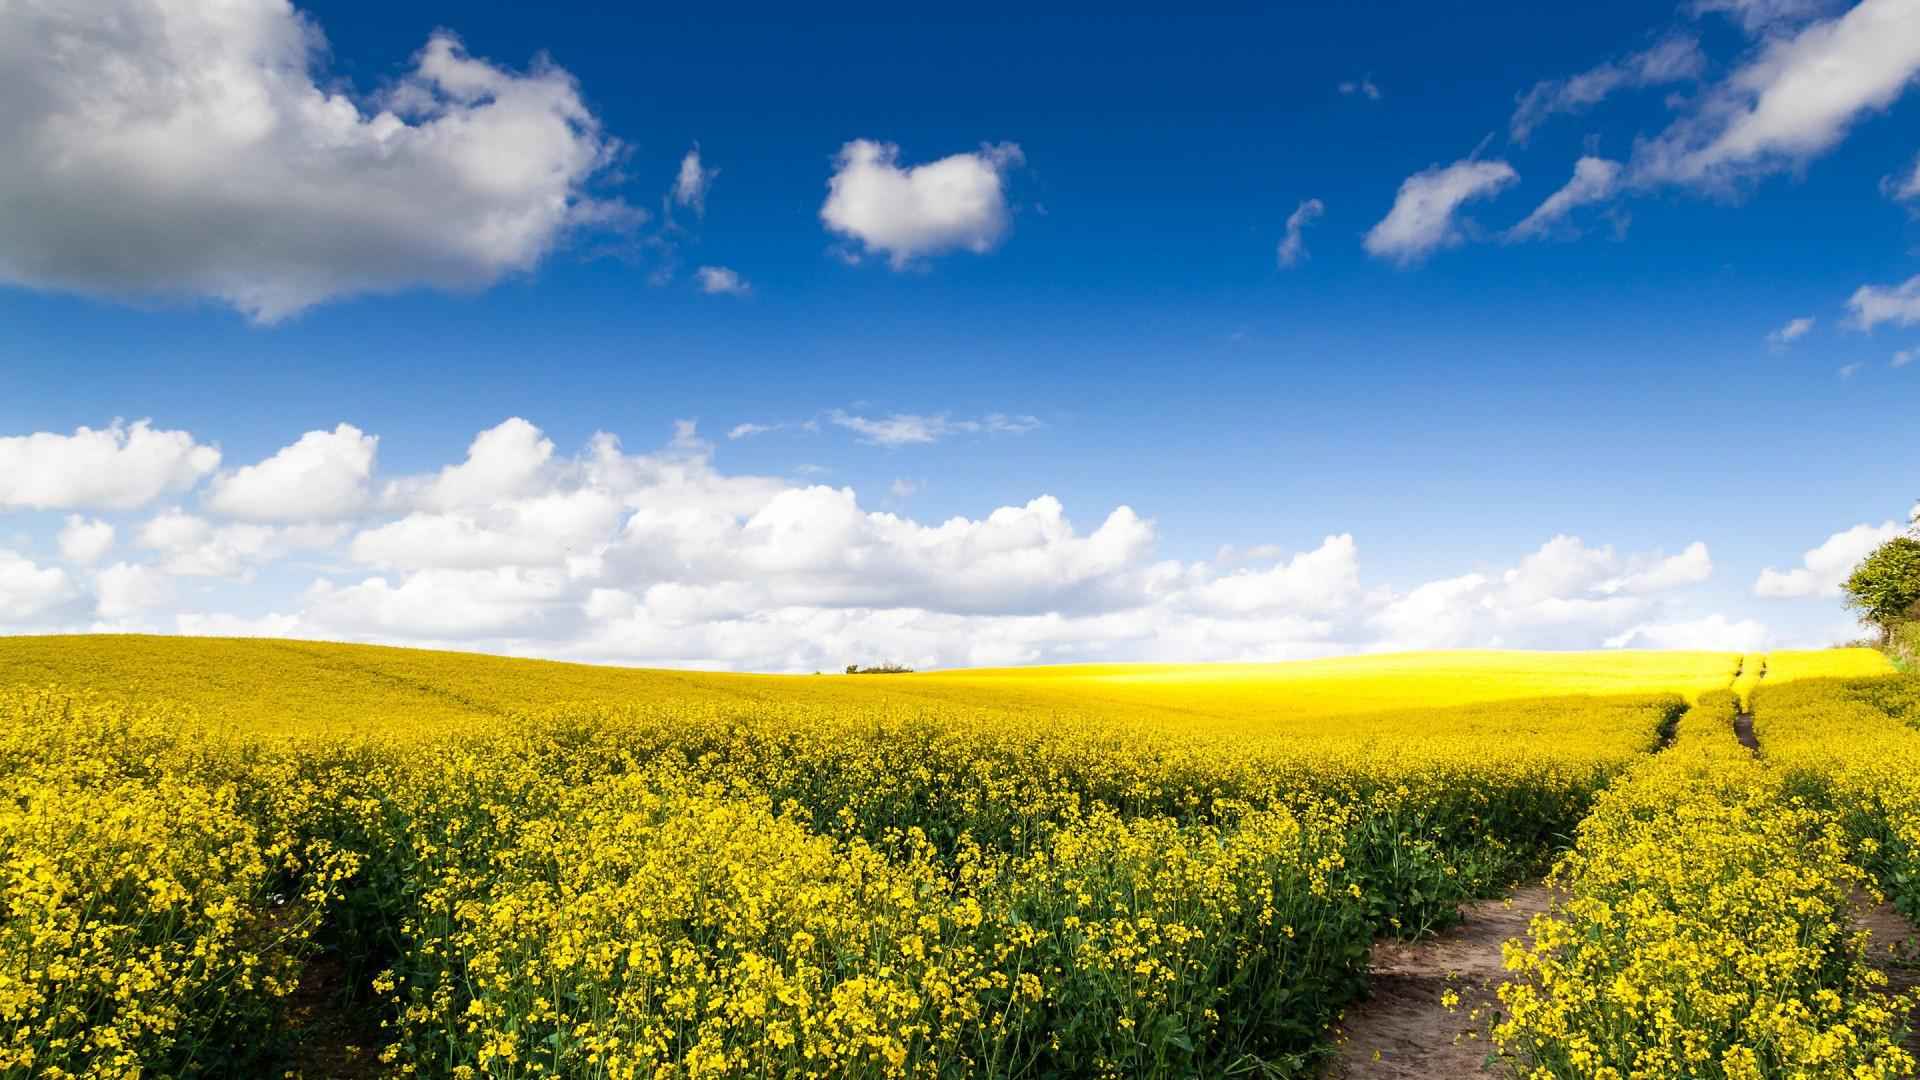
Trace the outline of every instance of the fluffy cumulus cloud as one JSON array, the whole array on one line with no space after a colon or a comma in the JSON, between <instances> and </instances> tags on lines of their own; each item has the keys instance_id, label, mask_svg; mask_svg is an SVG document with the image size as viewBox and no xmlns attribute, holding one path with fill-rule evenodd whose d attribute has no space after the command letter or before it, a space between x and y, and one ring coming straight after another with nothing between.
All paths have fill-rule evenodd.
<instances>
[{"instance_id":1,"label":"fluffy cumulus cloud","mask_svg":"<svg viewBox=\"0 0 1920 1080\"><path fill-rule=\"evenodd\" d=\"M1508 238L1516 240L1531 239L1549 235L1575 208L1609 199L1617 190L1622 166L1617 162L1593 156L1584 156L1577 161L1573 177L1508 232Z\"/></svg>"},{"instance_id":2,"label":"fluffy cumulus cloud","mask_svg":"<svg viewBox=\"0 0 1920 1080\"><path fill-rule=\"evenodd\" d=\"M328 49L320 27L285 0L25 0L0 6L0 188L0 282L110 296L211 298L267 323L334 297L423 286L468 290L533 267L574 229L632 221L636 215L619 202L596 198L588 188L618 154L567 71L542 60L519 72L471 56L445 31L431 36L406 72L373 97L356 97L320 67Z\"/></svg>"},{"instance_id":3,"label":"fluffy cumulus cloud","mask_svg":"<svg viewBox=\"0 0 1920 1080\"><path fill-rule=\"evenodd\" d=\"M1907 89L1920 69L1920 10L1913 0L1863 0L1841 15L1816 21L1795 30L1770 33L1752 58L1702 94L1701 99L1663 133L1640 144L1633 158L1634 176L1639 183L1677 183L1719 187L1752 176L1793 168L1834 147L1861 116L1887 108ZM1756 11L1767 5L1729 4L1723 6Z\"/></svg>"},{"instance_id":4,"label":"fluffy cumulus cloud","mask_svg":"<svg viewBox=\"0 0 1920 1080\"><path fill-rule=\"evenodd\" d=\"M1463 203L1491 195L1519 179L1517 173L1504 161L1464 160L1445 167L1436 166L1409 177L1402 183L1389 214L1366 234L1363 245L1369 253L1405 266L1418 262L1438 248L1458 243L1463 235L1455 216Z\"/></svg>"},{"instance_id":5,"label":"fluffy cumulus cloud","mask_svg":"<svg viewBox=\"0 0 1920 1080\"><path fill-rule=\"evenodd\" d=\"M1391 646L1413 648L1437 648L1474 644L1495 647L1580 647L1611 637L1660 613L1659 595L1707 580L1713 567L1705 544L1697 542L1671 558L1657 553L1622 555L1609 546L1593 547L1573 535L1553 538L1510 568L1496 573L1482 571L1426 583L1388 601L1371 619Z\"/></svg>"},{"instance_id":6,"label":"fluffy cumulus cloud","mask_svg":"<svg viewBox=\"0 0 1920 1080\"><path fill-rule=\"evenodd\" d=\"M1871 330L1882 322L1904 327L1920 323L1920 274L1897 286L1861 286L1848 300L1852 325L1863 330Z\"/></svg>"},{"instance_id":7,"label":"fluffy cumulus cloud","mask_svg":"<svg viewBox=\"0 0 1920 1080\"><path fill-rule=\"evenodd\" d=\"M1759 632L1747 624L1703 619L1687 598L1715 569L1705 544L1636 554L1562 535L1510 563L1403 587L1368 578L1360 538L1339 532L1300 546L1257 545L1196 562L1166 557L1155 522L1124 504L1084 518L1047 494L971 516L926 521L869 506L853 488L726 472L691 423L654 451L630 452L610 433L564 452L532 421L514 417L475 435L457 461L420 474L376 477L349 468L355 511L342 521L288 520L278 511L245 521L223 510L245 468L206 485L204 514L178 506L128 515L122 541L112 521L76 513L54 518L63 565L39 564L30 553L0 553L0 623L9 629L94 627L329 638L466 647L594 661L809 671L888 658L923 667L1094 659L1270 660L1387 648L1491 646L1588 647L1718 639L1736 647ZM876 419L841 415L850 431L897 444L967 432L1022 429L1032 418L961 420L902 413ZM304 462L335 462L338 449L372 448L373 435L339 427L304 436L250 469L285 468L298 484ZM253 614L206 609L219 579L254 583Z\"/></svg>"},{"instance_id":8,"label":"fluffy cumulus cloud","mask_svg":"<svg viewBox=\"0 0 1920 1080\"><path fill-rule=\"evenodd\" d=\"M1612 648L1635 648L1749 652L1767 648L1771 639L1766 625L1754 619L1733 620L1719 613L1697 619L1638 625L1607 640L1606 645Z\"/></svg>"},{"instance_id":9,"label":"fluffy cumulus cloud","mask_svg":"<svg viewBox=\"0 0 1920 1080\"><path fill-rule=\"evenodd\" d=\"M0 509L134 509L163 496L185 491L218 466L221 456L217 448L199 443L189 432L155 429L148 420L127 425L117 421L101 430L82 426L70 435L47 432L0 437Z\"/></svg>"},{"instance_id":10,"label":"fluffy cumulus cloud","mask_svg":"<svg viewBox=\"0 0 1920 1080\"><path fill-rule=\"evenodd\" d=\"M929 163L902 167L897 145L864 139L847 143L839 153L820 216L827 228L856 242L868 253L885 255L897 270L922 257L960 249L982 254L995 248L1010 226L1010 213L1005 190L1007 173L1025 161L1020 147L1011 143L985 145L975 152L955 154Z\"/></svg>"},{"instance_id":11,"label":"fluffy cumulus cloud","mask_svg":"<svg viewBox=\"0 0 1920 1080\"><path fill-rule=\"evenodd\" d=\"M1308 257L1303 235L1305 227L1323 215L1325 207L1321 200L1313 198L1301 202L1285 223L1285 233L1277 249L1277 261L1282 268L1293 267Z\"/></svg>"},{"instance_id":12,"label":"fluffy cumulus cloud","mask_svg":"<svg viewBox=\"0 0 1920 1080\"><path fill-rule=\"evenodd\" d=\"M94 578L95 612L103 619L117 620L137 616L149 610L169 604L175 597L175 577L155 566L121 562L100 571Z\"/></svg>"},{"instance_id":13,"label":"fluffy cumulus cloud","mask_svg":"<svg viewBox=\"0 0 1920 1080\"><path fill-rule=\"evenodd\" d=\"M14 626L28 624L68 599L73 591L72 582L65 571L57 567L40 567L23 554L0 548L0 626Z\"/></svg>"},{"instance_id":14,"label":"fluffy cumulus cloud","mask_svg":"<svg viewBox=\"0 0 1920 1080\"><path fill-rule=\"evenodd\" d=\"M1782 571L1771 567L1761 571L1752 588L1756 596L1773 598L1831 597L1839 595L1840 587L1857 564L1881 544L1906 531L1907 525L1889 521L1879 525L1861 524L1834 534L1822 543L1804 554L1801 566Z\"/></svg>"},{"instance_id":15,"label":"fluffy cumulus cloud","mask_svg":"<svg viewBox=\"0 0 1920 1080\"><path fill-rule=\"evenodd\" d=\"M1604 63L1570 78L1538 82L1520 96L1509 126L1511 139L1524 143L1535 129L1553 115L1579 112L1600 102L1617 91L1667 84L1699 77L1707 63L1695 39L1676 35L1623 59Z\"/></svg>"},{"instance_id":16,"label":"fluffy cumulus cloud","mask_svg":"<svg viewBox=\"0 0 1920 1080\"><path fill-rule=\"evenodd\" d=\"M353 513L368 503L378 438L342 422L332 431L311 431L263 461L214 477L206 504L212 509L231 516L262 521L291 521L335 519Z\"/></svg>"},{"instance_id":17,"label":"fluffy cumulus cloud","mask_svg":"<svg viewBox=\"0 0 1920 1080\"><path fill-rule=\"evenodd\" d=\"M107 522L78 515L68 515L57 537L57 545L62 559L78 565L90 565L99 561L112 549L116 534L115 526Z\"/></svg>"},{"instance_id":18,"label":"fluffy cumulus cloud","mask_svg":"<svg viewBox=\"0 0 1920 1080\"><path fill-rule=\"evenodd\" d=\"M434 510L447 510L482 504L532 491L548 471L555 452L554 444L533 424L517 416L478 434L468 447L464 461L448 466L431 476L402 478L389 484L383 496L388 504Z\"/></svg>"},{"instance_id":19,"label":"fluffy cumulus cloud","mask_svg":"<svg viewBox=\"0 0 1920 1080\"><path fill-rule=\"evenodd\" d=\"M135 539L137 546L156 555L159 566L171 575L249 580L258 569L299 551L327 549L345 533L343 527L312 525L278 527L251 523L219 524L175 508L157 514L139 527Z\"/></svg>"}]
</instances>

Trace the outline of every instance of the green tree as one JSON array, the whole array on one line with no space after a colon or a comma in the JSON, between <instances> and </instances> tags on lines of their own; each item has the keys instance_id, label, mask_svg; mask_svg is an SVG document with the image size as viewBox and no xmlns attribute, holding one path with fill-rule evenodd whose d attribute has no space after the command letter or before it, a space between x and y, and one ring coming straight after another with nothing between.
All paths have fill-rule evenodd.
<instances>
[{"instance_id":1,"label":"green tree","mask_svg":"<svg viewBox=\"0 0 1920 1080\"><path fill-rule=\"evenodd\" d=\"M1880 630L1883 640L1890 636L1897 626L1920 615L1920 539L1908 534L1890 539L1869 555L1855 568L1843 587L1849 605Z\"/></svg>"}]
</instances>

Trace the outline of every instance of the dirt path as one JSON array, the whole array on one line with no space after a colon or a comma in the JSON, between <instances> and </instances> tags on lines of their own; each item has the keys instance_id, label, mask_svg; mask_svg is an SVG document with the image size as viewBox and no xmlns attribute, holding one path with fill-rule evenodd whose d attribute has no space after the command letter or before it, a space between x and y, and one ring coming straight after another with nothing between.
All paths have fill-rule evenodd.
<instances>
[{"instance_id":1,"label":"dirt path","mask_svg":"<svg viewBox=\"0 0 1920 1080\"><path fill-rule=\"evenodd\" d=\"M1736 715L1734 722L1734 731L1739 742L1751 752L1759 754L1759 746L1754 728L1754 719L1752 713L1743 711Z\"/></svg>"},{"instance_id":2,"label":"dirt path","mask_svg":"<svg viewBox=\"0 0 1920 1080\"><path fill-rule=\"evenodd\" d=\"M1524 937L1531 917L1547 910L1550 893L1537 883L1519 888L1508 900L1478 902L1462 908L1463 921L1433 938L1414 943L1385 940L1375 943L1370 963L1371 996L1350 1008L1340 1026L1342 1042L1328 1075L1335 1080L1396 1080L1469 1078L1493 1074L1483 1069L1490 1048L1485 1036L1492 1008L1498 1004L1494 989L1505 979L1501 946L1509 938ZM1456 1010L1443 1007L1440 996L1451 988L1461 999Z\"/></svg>"},{"instance_id":3,"label":"dirt path","mask_svg":"<svg viewBox=\"0 0 1920 1080\"><path fill-rule=\"evenodd\" d=\"M335 956L323 953L310 959L286 1004L289 1036L284 1067L286 1076L303 1080L358 1080L382 1075L378 1052L384 1037L372 1015L354 1010L345 1003L346 969Z\"/></svg>"},{"instance_id":4,"label":"dirt path","mask_svg":"<svg viewBox=\"0 0 1920 1080\"><path fill-rule=\"evenodd\" d=\"M1857 927L1871 932L1869 962L1888 976L1889 988L1895 992L1920 991L1920 931L1889 903L1868 904L1865 897L1860 897L1860 910L1855 921ZM1908 1014L1909 1035L1903 1044L1909 1052L1920 1057L1920 1000Z\"/></svg>"}]
</instances>

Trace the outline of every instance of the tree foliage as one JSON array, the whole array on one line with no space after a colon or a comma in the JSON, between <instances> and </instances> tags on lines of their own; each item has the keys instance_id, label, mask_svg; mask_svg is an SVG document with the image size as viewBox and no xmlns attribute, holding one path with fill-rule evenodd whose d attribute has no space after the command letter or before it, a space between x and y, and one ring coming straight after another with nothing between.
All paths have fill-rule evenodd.
<instances>
[{"instance_id":1,"label":"tree foliage","mask_svg":"<svg viewBox=\"0 0 1920 1080\"><path fill-rule=\"evenodd\" d=\"M1920 539L1910 535L1896 537L1883 544L1857 566L1843 586L1849 605L1861 613L1863 618L1889 633L1901 622L1914 618L1920 606Z\"/></svg>"}]
</instances>

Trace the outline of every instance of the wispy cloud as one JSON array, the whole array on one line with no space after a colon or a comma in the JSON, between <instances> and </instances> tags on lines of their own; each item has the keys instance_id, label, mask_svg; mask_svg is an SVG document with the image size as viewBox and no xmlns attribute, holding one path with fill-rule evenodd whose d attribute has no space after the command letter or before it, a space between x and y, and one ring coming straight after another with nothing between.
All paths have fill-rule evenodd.
<instances>
[{"instance_id":1,"label":"wispy cloud","mask_svg":"<svg viewBox=\"0 0 1920 1080\"><path fill-rule=\"evenodd\" d=\"M1912 166L1905 174L1885 177L1882 182L1882 190L1891 198L1901 201L1920 200L1920 157L1917 157Z\"/></svg>"},{"instance_id":2,"label":"wispy cloud","mask_svg":"<svg viewBox=\"0 0 1920 1080\"><path fill-rule=\"evenodd\" d=\"M710 295L730 295L743 296L751 293L751 285L735 271L727 267L713 266L702 266L697 269L696 276L702 291Z\"/></svg>"},{"instance_id":3,"label":"wispy cloud","mask_svg":"<svg viewBox=\"0 0 1920 1080\"><path fill-rule=\"evenodd\" d=\"M1767 335L1767 343L1776 350L1783 349L1793 342L1805 336L1814 326L1816 320L1811 316L1792 318L1785 324Z\"/></svg>"},{"instance_id":4,"label":"wispy cloud","mask_svg":"<svg viewBox=\"0 0 1920 1080\"><path fill-rule=\"evenodd\" d=\"M953 419L947 416L897 413L881 417L867 417L836 409L827 415L832 424L854 432L866 443L891 447L932 443L956 434L1022 434L1044 426L1038 418L1028 415L991 414L978 419Z\"/></svg>"},{"instance_id":5,"label":"wispy cloud","mask_svg":"<svg viewBox=\"0 0 1920 1080\"><path fill-rule=\"evenodd\" d=\"M713 182L720 173L717 168L708 168L703 165L699 147L696 145L686 153L681 162L670 196L674 203L693 210L696 216L703 217L706 207L706 199Z\"/></svg>"},{"instance_id":6,"label":"wispy cloud","mask_svg":"<svg viewBox=\"0 0 1920 1080\"><path fill-rule=\"evenodd\" d=\"M1705 68L1706 60L1695 39L1676 35L1621 60L1604 63L1570 78L1542 81L1520 95L1510 126L1510 135L1514 142L1524 143L1536 128L1555 114L1574 113L1599 103L1616 91L1666 84L1696 78Z\"/></svg>"},{"instance_id":7,"label":"wispy cloud","mask_svg":"<svg viewBox=\"0 0 1920 1080\"><path fill-rule=\"evenodd\" d=\"M1866 113L1887 108L1907 90L1920 70L1920 23L1911 0L1863 0L1840 16L1812 23L1794 33L1771 35L1752 58L1707 90L1662 134L1639 144L1633 162L1636 183L1671 183L1723 189L1740 180L1790 170L1839 144L1853 123Z\"/></svg>"},{"instance_id":8,"label":"wispy cloud","mask_svg":"<svg viewBox=\"0 0 1920 1080\"><path fill-rule=\"evenodd\" d=\"M1578 207L1607 199L1616 191L1622 166L1616 162L1592 156L1584 156L1577 161L1573 177L1506 234L1508 240L1534 239L1546 235L1572 211Z\"/></svg>"},{"instance_id":9,"label":"wispy cloud","mask_svg":"<svg viewBox=\"0 0 1920 1080\"><path fill-rule=\"evenodd\" d=\"M1343 81L1338 84L1338 90L1342 95L1351 96L1359 95L1373 101L1380 101L1384 94L1368 75L1357 80Z\"/></svg>"},{"instance_id":10,"label":"wispy cloud","mask_svg":"<svg viewBox=\"0 0 1920 1080\"><path fill-rule=\"evenodd\" d=\"M1883 322L1906 327L1920 321L1920 274L1897 286L1860 286L1849 299L1848 306L1851 312L1851 324L1859 329L1869 331Z\"/></svg>"},{"instance_id":11,"label":"wispy cloud","mask_svg":"<svg viewBox=\"0 0 1920 1080\"><path fill-rule=\"evenodd\" d=\"M1461 241L1461 232L1454 215L1465 202L1490 195L1518 180L1518 175L1505 161L1482 161L1466 159L1444 167L1435 166L1406 178L1388 215L1366 234L1363 247L1371 254L1408 266L1418 262L1435 250Z\"/></svg>"},{"instance_id":12,"label":"wispy cloud","mask_svg":"<svg viewBox=\"0 0 1920 1080\"><path fill-rule=\"evenodd\" d=\"M1309 257L1304 244L1303 229L1324 214L1324 204L1318 198L1310 198L1300 203L1286 221L1285 235L1277 250L1277 259L1280 267L1292 267Z\"/></svg>"}]
</instances>

